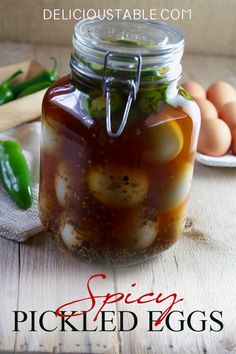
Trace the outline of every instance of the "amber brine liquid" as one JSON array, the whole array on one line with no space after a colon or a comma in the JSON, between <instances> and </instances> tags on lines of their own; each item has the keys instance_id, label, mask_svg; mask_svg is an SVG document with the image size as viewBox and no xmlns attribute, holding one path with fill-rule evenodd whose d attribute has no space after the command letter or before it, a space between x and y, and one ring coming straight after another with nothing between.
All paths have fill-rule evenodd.
<instances>
[{"instance_id":1,"label":"amber brine liquid","mask_svg":"<svg viewBox=\"0 0 236 354\"><path fill-rule=\"evenodd\" d=\"M186 205L191 185L195 149L193 147L193 120L179 104L176 108L163 102L159 104L158 111L146 114L140 110L138 104L134 103L125 130L119 138L110 138L106 131L104 118L92 117L88 109L89 95L71 85L70 77L65 77L46 93L43 105L40 186L40 215L45 228L58 242L80 258L88 262L108 264L127 264L142 261L159 253L170 246L182 235L186 216ZM122 118L114 116L114 124ZM138 95L142 96L142 89Z\"/></svg>"}]
</instances>

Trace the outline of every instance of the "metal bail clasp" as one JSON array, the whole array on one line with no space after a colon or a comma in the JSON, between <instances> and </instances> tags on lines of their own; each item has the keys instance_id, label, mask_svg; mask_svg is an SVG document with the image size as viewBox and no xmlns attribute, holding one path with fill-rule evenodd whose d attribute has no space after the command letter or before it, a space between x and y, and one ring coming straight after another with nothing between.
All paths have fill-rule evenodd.
<instances>
[{"instance_id":1,"label":"metal bail clasp","mask_svg":"<svg viewBox=\"0 0 236 354\"><path fill-rule=\"evenodd\" d=\"M104 63L103 84L103 93L106 98L106 127L108 135L113 138L115 137L119 137L122 133L126 125L128 117L132 102L136 100L136 96L139 89L142 63L142 57L139 55L129 55L107 52ZM112 132L111 121L111 100L110 87L115 78L107 75L107 68L108 62L111 57L122 58L129 58L133 59L137 63L137 67L135 80L128 80L128 85L130 89L126 105L121 123L119 127L116 132Z\"/></svg>"}]
</instances>

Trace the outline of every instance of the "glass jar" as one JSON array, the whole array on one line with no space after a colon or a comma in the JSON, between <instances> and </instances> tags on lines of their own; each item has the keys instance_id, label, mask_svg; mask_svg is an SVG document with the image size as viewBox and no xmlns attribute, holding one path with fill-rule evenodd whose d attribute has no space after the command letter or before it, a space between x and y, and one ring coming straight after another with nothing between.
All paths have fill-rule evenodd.
<instances>
[{"instance_id":1,"label":"glass jar","mask_svg":"<svg viewBox=\"0 0 236 354\"><path fill-rule=\"evenodd\" d=\"M76 25L73 40L73 53L71 59L71 74L61 79L48 89L43 101L40 188L40 212L42 221L47 231L64 247L81 259L88 262L112 265L125 264L133 264L155 256L172 245L182 234L185 222L187 200L190 191L194 160L200 124L200 113L196 104L185 90L177 85L182 72L181 60L184 44L183 34L178 30L165 23L148 21L116 20L82 20Z\"/></svg>"}]
</instances>

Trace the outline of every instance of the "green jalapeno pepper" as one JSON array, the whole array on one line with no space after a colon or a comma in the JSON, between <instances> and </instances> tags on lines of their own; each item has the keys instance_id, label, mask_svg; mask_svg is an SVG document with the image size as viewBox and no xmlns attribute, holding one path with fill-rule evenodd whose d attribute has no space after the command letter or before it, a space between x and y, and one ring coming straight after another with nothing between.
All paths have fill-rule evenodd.
<instances>
[{"instance_id":1,"label":"green jalapeno pepper","mask_svg":"<svg viewBox=\"0 0 236 354\"><path fill-rule=\"evenodd\" d=\"M88 110L90 114L93 118L104 118L106 115L106 97L102 95L97 97L93 98L88 101ZM122 95L116 94L115 96L112 92L111 97L111 101L110 105L111 109L111 115L115 115L119 114L122 110L123 99Z\"/></svg>"},{"instance_id":2,"label":"green jalapeno pepper","mask_svg":"<svg viewBox=\"0 0 236 354\"><path fill-rule=\"evenodd\" d=\"M17 142L13 141L0 141L0 178L4 187L6 191L9 195L16 203L20 208L24 209L28 209L32 204L33 199L32 194L32 185L31 178L28 167L20 146Z\"/></svg>"},{"instance_id":3,"label":"green jalapeno pepper","mask_svg":"<svg viewBox=\"0 0 236 354\"><path fill-rule=\"evenodd\" d=\"M53 83L58 78L57 65L57 60L53 57L51 57L54 63L53 69L51 70L46 70L41 73L34 78L11 86L11 89L13 93L15 98L22 97L21 94L23 91L27 89L28 93L26 94L30 94L37 91L35 91L31 92L30 87L35 90L35 86L44 82Z\"/></svg>"},{"instance_id":4,"label":"green jalapeno pepper","mask_svg":"<svg viewBox=\"0 0 236 354\"><path fill-rule=\"evenodd\" d=\"M17 97L18 98L20 98L28 95L39 91L50 86L52 83L49 81L45 81L31 85L30 86L26 88L22 91L20 93Z\"/></svg>"},{"instance_id":5,"label":"green jalapeno pepper","mask_svg":"<svg viewBox=\"0 0 236 354\"><path fill-rule=\"evenodd\" d=\"M14 99L14 94L11 88L10 89L10 85L15 79L19 74L23 73L22 70L18 70L12 75L4 81L2 83L0 86L0 105L1 105L10 101Z\"/></svg>"}]
</instances>

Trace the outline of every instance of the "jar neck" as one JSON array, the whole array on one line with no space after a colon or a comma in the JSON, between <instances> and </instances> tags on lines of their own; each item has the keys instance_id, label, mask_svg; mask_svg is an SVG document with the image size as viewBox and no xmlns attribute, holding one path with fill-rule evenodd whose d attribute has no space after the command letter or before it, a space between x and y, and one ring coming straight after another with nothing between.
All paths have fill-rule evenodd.
<instances>
[{"instance_id":1,"label":"jar neck","mask_svg":"<svg viewBox=\"0 0 236 354\"><path fill-rule=\"evenodd\" d=\"M144 22L125 21L121 24L118 20L100 22L96 19L91 22L87 20L76 25L73 37L73 51L71 59L71 66L73 75L81 80L85 78L93 82L93 85L100 87L105 98L106 105L105 109L106 113L106 126L108 135L113 138L120 136L125 128L130 110L132 105L136 100L139 93L145 90L150 90L149 96L152 95L152 91L158 90L157 100L164 100L168 97L174 96L177 92L177 82L180 77L182 72L181 59L183 54L184 40L182 32L166 24L160 22L156 23L150 21ZM112 132L111 123L111 96L114 91L127 92L127 99L121 123L116 132Z\"/></svg>"},{"instance_id":2,"label":"jar neck","mask_svg":"<svg viewBox=\"0 0 236 354\"><path fill-rule=\"evenodd\" d=\"M90 61L79 54L73 51L70 64L73 73L87 77L96 81L103 81L105 70L107 76L111 76L113 80L120 83L124 83L128 80L136 79L138 67L136 61L130 56L119 58L119 55L111 60L102 59L104 60L102 62L94 60L95 61ZM142 62L140 69L140 84L143 86L148 85L169 83L177 80L181 77L182 71L182 66L180 61L182 57L182 52L179 56L169 59L169 61L164 61L164 58L156 60L156 63L149 64L141 57ZM110 54L115 56L117 54L108 52L107 55Z\"/></svg>"},{"instance_id":3,"label":"jar neck","mask_svg":"<svg viewBox=\"0 0 236 354\"><path fill-rule=\"evenodd\" d=\"M140 93L148 91L157 91L162 92L164 97L173 97L177 95L178 91L178 85L181 75L174 80L170 81L161 82L161 81L143 83L141 80L139 90ZM98 79L91 78L91 77L77 71L71 66L71 72L72 82L75 87L82 91L93 90L102 94L103 94L103 84L102 80ZM119 82L114 82L112 89L115 91L117 90L121 90L128 93L128 89L127 85L125 85Z\"/></svg>"}]
</instances>

